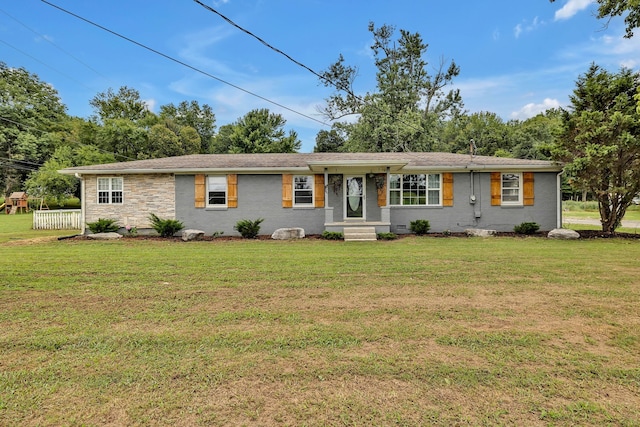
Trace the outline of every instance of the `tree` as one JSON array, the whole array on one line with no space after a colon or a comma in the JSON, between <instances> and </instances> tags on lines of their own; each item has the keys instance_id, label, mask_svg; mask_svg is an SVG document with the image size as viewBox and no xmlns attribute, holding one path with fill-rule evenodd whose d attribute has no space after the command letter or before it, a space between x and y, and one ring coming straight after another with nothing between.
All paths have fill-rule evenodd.
<instances>
[{"instance_id":1,"label":"tree","mask_svg":"<svg viewBox=\"0 0 640 427\"><path fill-rule=\"evenodd\" d=\"M48 158L52 151L53 138L49 133L58 130L59 125L66 116L66 108L61 102L57 92L52 86L40 80L37 75L33 74L22 68L13 68L0 61L0 185L6 194L19 189L29 170L36 164L41 164Z\"/></svg>"},{"instance_id":2,"label":"tree","mask_svg":"<svg viewBox=\"0 0 640 427\"><path fill-rule=\"evenodd\" d=\"M176 106L172 104L164 105L160 107L160 118L173 123L179 127L176 133L181 134L180 128L185 127L189 127L195 130L200 138L199 146L201 153L212 152L211 144L215 135L216 124L215 126L216 119L212 109L209 105L205 104L201 107L196 100L189 103L183 101Z\"/></svg>"},{"instance_id":3,"label":"tree","mask_svg":"<svg viewBox=\"0 0 640 427\"><path fill-rule=\"evenodd\" d=\"M78 187L79 181L75 176L59 174L58 170L69 167L105 163L110 163L115 161L113 155L104 153L91 146L80 146L75 149L68 145L64 145L57 148L51 157L36 171L31 174L25 183L25 188L28 194L36 197L49 198L55 199L58 205L62 206L66 198L78 193Z\"/></svg>"},{"instance_id":4,"label":"tree","mask_svg":"<svg viewBox=\"0 0 640 427\"><path fill-rule=\"evenodd\" d=\"M633 37L633 30L640 27L640 2L637 0L596 0L599 5L597 17L601 19L606 18L611 19L617 16L622 16L626 13L627 14L625 18L626 33L625 37L629 38ZM551 0L549 1L553 2L556 0Z\"/></svg>"},{"instance_id":5,"label":"tree","mask_svg":"<svg viewBox=\"0 0 640 427\"><path fill-rule=\"evenodd\" d=\"M322 84L336 88L336 92L327 99L327 104L322 111L327 118L334 120L350 115L359 115L358 122L346 128L350 131L345 148L350 151L358 150L375 151L425 151L432 147L435 139L432 131L435 123L448 116L458 115L462 108L462 101L457 90L444 91L461 70L453 60L448 64L442 59L431 76L427 70L428 63L424 59L428 47L419 34L401 30L397 42L393 40L396 27L385 25L378 28L371 22L368 29L373 35L374 41L371 47L377 68L376 79L377 91L360 97L353 92L353 84L357 75L357 69L346 65L343 55L322 74Z\"/></svg>"},{"instance_id":6,"label":"tree","mask_svg":"<svg viewBox=\"0 0 640 427\"><path fill-rule=\"evenodd\" d=\"M148 106L140 97L140 93L134 89L123 86L115 94L110 87L106 92L99 93L90 100L90 104L94 109L98 117L103 123L109 120L125 119L133 122L137 122L147 117L149 113Z\"/></svg>"},{"instance_id":7,"label":"tree","mask_svg":"<svg viewBox=\"0 0 640 427\"><path fill-rule=\"evenodd\" d=\"M341 131L339 126L335 125L330 131L322 130L319 131L316 137L316 144L314 148L314 152L341 152L345 143L345 139Z\"/></svg>"},{"instance_id":8,"label":"tree","mask_svg":"<svg viewBox=\"0 0 640 427\"><path fill-rule=\"evenodd\" d=\"M640 74L623 67L616 75L593 64L585 75L579 77L571 99L571 107L563 113L563 130L553 154L559 160L567 162L567 171L575 188L589 191L597 198L603 231L613 233L620 223L633 198L640 190L640 115L637 111L634 96L640 88Z\"/></svg>"},{"instance_id":9,"label":"tree","mask_svg":"<svg viewBox=\"0 0 640 427\"><path fill-rule=\"evenodd\" d=\"M295 131L291 130L287 135L283 128L286 122L280 114L270 113L267 109L259 109L251 111L231 125L222 126L214 142L215 153L293 153L300 149L301 143Z\"/></svg>"}]
</instances>

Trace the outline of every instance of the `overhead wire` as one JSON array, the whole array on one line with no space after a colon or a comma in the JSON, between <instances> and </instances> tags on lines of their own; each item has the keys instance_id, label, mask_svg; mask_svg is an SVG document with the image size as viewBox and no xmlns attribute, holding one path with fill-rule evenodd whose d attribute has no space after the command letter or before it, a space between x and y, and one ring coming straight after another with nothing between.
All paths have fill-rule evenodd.
<instances>
[{"instance_id":1,"label":"overhead wire","mask_svg":"<svg viewBox=\"0 0 640 427\"><path fill-rule=\"evenodd\" d=\"M117 153L102 149L94 145L85 144L79 141L75 140L71 140L70 142L80 145L80 146L92 148L106 154L111 154L115 157L117 157L128 160L138 160L133 158ZM50 131L46 131L41 129L35 128L32 126L26 125L22 123L0 116L0 120L8 122L22 127L31 131L35 131L39 132L43 134L50 133Z\"/></svg>"},{"instance_id":2,"label":"overhead wire","mask_svg":"<svg viewBox=\"0 0 640 427\"><path fill-rule=\"evenodd\" d=\"M272 100L243 88L187 63L137 41L88 19L81 16L50 2L46 0L39 0L42 2L67 14L109 33L149 51L166 59L176 63L215 80L269 103L323 125L330 127L330 125L322 121Z\"/></svg>"},{"instance_id":3,"label":"overhead wire","mask_svg":"<svg viewBox=\"0 0 640 427\"><path fill-rule=\"evenodd\" d=\"M54 42L48 37L40 33L4 10L0 8L0 12L4 14L28 30L40 38L44 40L55 47L66 55L70 57L88 69L92 71L99 76L107 80L111 81L111 79L100 72L72 54Z\"/></svg>"},{"instance_id":4,"label":"overhead wire","mask_svg":"<svg viewBox=\"0 0 640 427\"><path fill-rule=\"evenodd\" d=\"M344 87L328 78L328 77L317 72L308 66L302 63L280 49L273 46L255 34L239 25L212 7L205 4L198 0L194 0L194 2L220 17L228 23L241 31L254 38L270 49L280 54L292 62L310 72L322 80L339 90L342 90L362 104L366 104L366 102L363 98L356 94L348 87ZM422 131L423 129L417 127L412 123L410 123L396 117L391 117L391 115L374 104L369 104L380 112L389 116L418 131Z\"/></svg>"}]
</instances>

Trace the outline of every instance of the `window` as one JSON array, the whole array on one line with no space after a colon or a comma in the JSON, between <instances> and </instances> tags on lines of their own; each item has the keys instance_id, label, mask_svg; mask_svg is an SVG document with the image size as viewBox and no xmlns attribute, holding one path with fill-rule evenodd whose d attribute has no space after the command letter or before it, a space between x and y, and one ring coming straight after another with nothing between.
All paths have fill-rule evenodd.
<instances>
[{"instance_id":1,"label":"window","mask_svg":"<svg viewBox=\"0 0 640 427\"><path fill-rule=\"evenodd\" d=\"M207 206L217 206L222 207L227 205L227 181L226 176L207 176Z\"/></svg>"},{"instance_id":2,"label":"window","mask_svg":"<svg viewBox=\"0 0 640 427\"><path fill-rule=\"evenodd\" d=\"M441 205L441 174L408 174L404 175L391 175L390 180L390 205L413 206L427 206L432 205L437 206Z\"/></svg>"},{"instance_id":3,"label":"window","mask_svg":"<svg viewBox=\"0 0 640 427\"><path fill-rule=\"evenodd\" d=\"M109 177L107 178L98 178L97 184L98 190L98 204L123 204L123 177Z\"/></svg>"},{"instance_id":4,"label":"window","mask_svg":"<svg viewBox=\"0 0 640 427\"><path fill-rule=\"evenodd\" d=\"M313 206L314 177L312 175L308 176L294 176L293 190L294 206Z\"/></svg>"},{"instance_id":5,"label":"window","mask_svg":"<svg viewBox=\"0 0 640 427\"><path fill-rule=\"evenodd\" d=\"M501 201L503 205L518 205L522 204L521 190L522 190L521 180L522 176L520 173L503 173L501 180Z\"/></svg>"}]
</instances>

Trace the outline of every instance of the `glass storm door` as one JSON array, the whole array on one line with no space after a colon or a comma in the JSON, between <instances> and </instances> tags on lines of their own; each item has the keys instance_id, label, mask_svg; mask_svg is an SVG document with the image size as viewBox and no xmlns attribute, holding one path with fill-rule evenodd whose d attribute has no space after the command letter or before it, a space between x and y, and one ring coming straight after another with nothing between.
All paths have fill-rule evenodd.
<instances>
[{"instance_id":1,"label":"glass storm door","mask_svg":"<svg viewBox=\"0 0 640 427\"><path fill-rule=\"evenodd\" d=\"M345 188L345 217L348 219L365 219L365 196L364 185L365 181L363 176L348 176L344 178L346 183Z\"/></svg>"}]
</instances>

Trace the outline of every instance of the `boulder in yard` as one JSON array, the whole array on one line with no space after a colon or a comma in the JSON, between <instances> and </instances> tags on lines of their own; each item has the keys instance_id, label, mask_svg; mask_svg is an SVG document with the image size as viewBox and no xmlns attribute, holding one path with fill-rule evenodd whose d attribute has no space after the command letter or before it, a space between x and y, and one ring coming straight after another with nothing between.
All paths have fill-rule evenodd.
<instances>
[{"instance_id":1,"label":"boulder in yard","mask_svg":"<svg viewBox=\"0 0 640 427\"><path fill-rule=\"evenodd\" d=\"M551 230L546 237L553 239L568 240L575 240L580 238L580 234L574 230L568 229L559 228Z\"/></svg>"},{"instance_id":2,"label":"boulder in yard","mask_svg":"<svg viewBox=\"0 0 640 427\"><path fill-rule=\"evenodd\" d=\"M107 232L103 233L99 233L89 234L86 237L90 239L99 240L113 240L122 238L122 235L116 232Z\"/></svg>"},{"instance_id":3,"label":"boulder in yard","mask_svg":"<svg viewBox=\"0 0 640 427\"><path fill-rule=\"evenodd\" d=\"M475 237L491 237L496 235L496 230L476 229L466 229L465 232L468 236Z\"/></svg>"},{"instance_id":4,"label":"boulder in yard","mask_svg":"<svg viewBox=\"0 0 640 427\"><path fill-rule=\"evenodd\" d=\"M303 228L295 227L290 228L282 228L275 230L272 234L271 238L278 240L299 239L305 237L305 232Z\"/></svg>"},{"instance_id":5,"label":"boulder in yard","mask_svg":"<svg viewBox=\"0 0 640 427\"><path fill-rule=\"evenodd\" d=\"M205 233L204 231L195 229L187 229L182 231L182 240L185 241L201 240L204 237Z\"/></svg>"}]
</instances>

